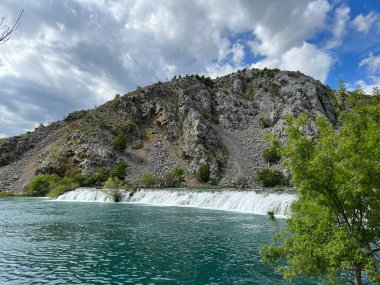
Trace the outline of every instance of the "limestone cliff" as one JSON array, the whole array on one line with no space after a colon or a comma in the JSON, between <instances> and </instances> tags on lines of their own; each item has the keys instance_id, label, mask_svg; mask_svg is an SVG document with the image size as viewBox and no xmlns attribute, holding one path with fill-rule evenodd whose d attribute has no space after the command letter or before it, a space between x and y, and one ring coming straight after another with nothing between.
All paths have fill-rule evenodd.
<instances>
[{"instance_id":1,"label":"limestone cliff","mask_svg":"<svg viewBox=\"0 0 380 285\"><path fill-rule=\"evenodd\" d=\"M176 78L168 82L151 85L122 96L117 96L112 100L92 110L80 111L69 114L64 120L53 123L48 126L40 126L33 131L20 136L0 140L0 190L14 191L19 192L34 175L41 173L56 173L62 176L69 168L75 168L84 173L90 173L99 167L110 168L120 160L126 161L128 165L126 180L134 179L139 180L142 174L147 172L162 176L178 165L185 170L187 183L193 183L195 175L200 165L209 164L211 172L211 181L224 186L234 185L239 177L246 177L250 186L257 186L256 169L268 166L261 156L266 145L262 135L267 132L277 132L281 137L284 133L284 118L291 113L295 115L305 112L312 118L323 115L335 124L337 117L337 96L335 92L314 79L299 72L272 70L246 69L233 74L212 80L206 78L191 76ZM118 150L115 146L115 137L121 133L126 137L127 147L123 150Z\"/></svg>"}]
</instances>

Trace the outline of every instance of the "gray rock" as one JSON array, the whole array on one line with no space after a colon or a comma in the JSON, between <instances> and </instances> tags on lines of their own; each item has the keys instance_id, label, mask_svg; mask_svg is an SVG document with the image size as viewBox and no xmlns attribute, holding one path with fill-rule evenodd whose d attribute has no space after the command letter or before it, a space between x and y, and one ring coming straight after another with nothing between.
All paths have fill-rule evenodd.
<instances>
[{"instance_id":1,"label":"gray rock","mask_svg":"<svg viewBox=\"0 0 380 285\"><path fill-rule=\"evenodd\" d=\"M259 186L256 180L256 169L268 166L261 156L267 144L263 139L263 135L267 132L277 133L281 139L285 140L285 119L288 114L297 115L305 111L312 119L318 116L326 116L334 124L338 115L332 99L338 100L337 95L331 94L320 82L300 73L287 71L275 72L269 76L258 70L247 69L244 73L237 73L214 80L212 86L205 84L201 79L187 77L164 83L154 84L114 99L95 109L71 113L65 119L46 126L40 126L33 131L20 136L0 140L0 190L21 192L29 180L37 173L57 173L63 175L67 169L76 168L84 174L91 173L100 167L111 168L117 161L124 160L128 163L127 181L140 181L143 173L151 173L162 177L176 166L185 169L187 186L193 183L200 165L209 164L212 182L227 186L236 185L243 181L249 186ZM122 132L126 135L127 145L126 150L118 150L115 146L115 135ZM264 129L260 120L267 115L272 125ZM316 135L313 123L307 131L310 136ZM273 167L282 168L278 165Z\"/></svg>"}]
</instances>

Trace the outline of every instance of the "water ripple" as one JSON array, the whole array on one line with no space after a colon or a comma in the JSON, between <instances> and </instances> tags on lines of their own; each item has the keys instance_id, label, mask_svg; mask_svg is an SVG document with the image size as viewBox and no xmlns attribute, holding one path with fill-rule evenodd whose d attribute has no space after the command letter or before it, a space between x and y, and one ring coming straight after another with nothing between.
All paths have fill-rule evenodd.
<instances>
[{"instance_id":1,"label":"water ripple","mask_svg":"<svg viewBox=\"0 0 380 285\"><path fill-rule=\"evenodd\" d=\"M293 283L285 283L270 269L261 265L259 261L258 250L258 243L267 242L274 229L268 218L254 215L186 208L167 207L163 208L122 204L101 204L57 202L52 204L48 200L29 198L0 199L0 284L156 284L318 284L304 280Z\"/></svg>"}]
</instances>

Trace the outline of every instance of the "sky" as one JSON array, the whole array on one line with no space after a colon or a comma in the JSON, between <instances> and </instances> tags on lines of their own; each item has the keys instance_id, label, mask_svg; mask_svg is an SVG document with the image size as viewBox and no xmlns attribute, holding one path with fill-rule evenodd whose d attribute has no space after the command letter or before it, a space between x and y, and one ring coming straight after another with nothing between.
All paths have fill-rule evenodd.
<instances>
[{"instance_id":1,"label":"sky","mask_svg":"<svg viewBox=\"0 0 380 285\"><path fill-rule=\"evenodd\" d=\"M37 125L58 120L73 111L92 108L114 98L116 94L124 94L146 85L169 79L174 76L197 73L215 77L225 75L244 68L279 68L285 70L298 70L336 89L339 80L344 80L349 88L354 89L360 86L369 94L374 86L380 86L380 1L376 0L175 0L137 0L133 1L91 0L0 0L0 16L5 17L4 24L12 25L23 9L20 27L13 33L8 41L0 46L0 137L15 136L34 129Z\"/></svg>"}]
</instances>

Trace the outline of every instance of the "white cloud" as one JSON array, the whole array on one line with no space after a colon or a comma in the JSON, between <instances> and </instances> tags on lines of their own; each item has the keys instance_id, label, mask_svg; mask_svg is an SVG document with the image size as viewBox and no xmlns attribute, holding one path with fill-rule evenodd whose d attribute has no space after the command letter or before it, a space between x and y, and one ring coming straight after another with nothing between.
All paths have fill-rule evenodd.
<instances>
[{"instance_id":1,"label":"white cloud","mask_svg":"<svg viewBox=\"0 0 380 285\"><path fill-rule=\"evenodd\" d=\"M372 83L365 82L364 80L360 80L356 82L355 81L356 86L360 86L364 91L367 94L372 94L373 92L373 88L376 87L380 87L380 77L378 77L372 76L371 79Z\"/></svg>"},{"instance_id":2,"label":"white cloud","mask_svg":"<svg viewBox=\"0 0 380 285\"><path fill-rule=\"evenodd\" d=\"M251 43L252 50L255 54L272 57L279 56L291 48L300 45L305 40L314 36L316 32L324 28L327 14L331 8L328 2L323 0L311 1L296 1L287 1L288 5L284 5L284 1L265 1L267 9L271 13L262 13L262 11L255 1L250 1L249 7L250 11L255 11L258 20L254 23L253 33L257 37L255 41Z\"/></svg>"},{"instance_id":3,"label":"white cloud","mask_svg":"<svg viewBox=\"0 0 380 285\"><path fill-rule=\"evenodd\" d=\"M378 71L380 71L380 56L374 56L372 52L370 52L368 57L360 61L359 66L360 67L362 67L367 66L368 70L372 73L374 73Z\"/></svg>"},{"instance_id":4,"label":"white cloud","mask_svg":"<svg viewBox=\"0 0 380 285\"><path fill-rule=\"evenodd\" d=\"M317 45L306 43L318 33L326 29L326 20L332 8L327 0L271 0L236 0L183 1L175 0L139 1L67 0L63 1L23 1L25 11L20 28L6 45L0 46L0 101L5 109L0 109L3 120L0 126L0 133L17 134L39 122L56 119L73 110L91 107L113 97L115 93L122 93L135 89L137 85L141 86L179 74L199 73L217 76L232 72L249 64L245 61L253 56L249 52L265 57L258 65L277 66L284 69L298 70L324 81L331 66L332 59L326 51L318 49ZM0 4L0 11L17 17L22 5L15 0L3 0ZM25 103L33 107L30 112L16 107ZM9 128L10 116L22 118ZM32 111L34 107L40 108L39 112Z\"/></svg>"},{"instance_id":5,"label":"white cloud","mask_svg":"<svg viewBox=\"0 0 380 285\"><path fill-rule=\"evenodd\" d=\"M375 12L370 12L368 15L364 16L363 14L359 14L352 22L353 27L358 31L363 33L367 34L373 25L378 19L378 14L374 13Z\"/></svg>"},{"instance_id":6,"label":"white cloud","mask_svg":"<svg viewBox=\"0 0 380 285\"><path fill-rule=\"evenodd\" d=\"M333 36L331 40L327 42L326 47L328 49L332 49L337 47L341 45L344 37L347 32L347 23L349 22L350 16L350 8L346 6L344 6L336 8L334 15L334 21L332 27L332 34Z\"/></svg>"},{"instance_id":7,"label":"white cloud","mask_svg":"<svg viewBox=\"0 0 380 285\"><path fill-rule=\"evenodd\" d=\"M243 60L245 56L244 47L244 46L238 43L237 43L233 45L231 49L232 55L232 61L236 64L240 64Z\"/></svg>"},{"instance_id":8,"label":"white cloud","mask_svg":"<svg viewBox=\"0 0 380 285\"><path fill-rule=\"evenodd\" d=\"M280 56L279 58L273 59L268 58L253 65L253 67L259 68L268 67L274 68L275 67L282 69L296 71L301 71L306 74L320 80L320 81L325 82L326 80L333 61L331 57L327 52L318 49L313 45L305 42L299 47L294 47L289 50Z\"/></svg>"},{"instance_id":9,"label":"white cloud","mask_svg":"<svg viewBox=\"0 0 380 285\"><path fill-rule=\"evenodd\" d=\"M239 66L238 67L234 65L228 64L210 63L212 64L207 65L206 68L206 74L212 78L220 77L233 72L243 67Z\"/></svg>"}]
</instances>

